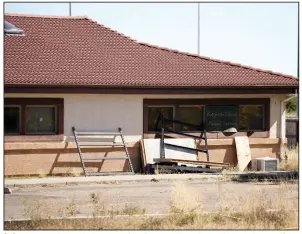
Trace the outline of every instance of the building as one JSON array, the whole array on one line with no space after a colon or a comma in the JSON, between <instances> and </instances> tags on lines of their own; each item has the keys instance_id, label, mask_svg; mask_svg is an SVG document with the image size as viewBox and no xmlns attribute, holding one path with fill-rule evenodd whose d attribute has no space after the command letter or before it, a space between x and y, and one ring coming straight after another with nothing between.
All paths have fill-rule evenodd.
<instances>
[{"instance_id":1,"label":"building","mask_svg":"<svg viewBox=\"0 0 302 234\"><path fill-rule=\"evenodd\" d=\"M81 166L75 143L71 139L73 126L81 130L116 130L119 126L123 129L135 170L141 171L141 155L138 141L143 138L154 138L156 134L154 124L159 109L169 117L197 124L204 122L207 126L210 157L211 161L236 163L236 150L234 142L234 136L249 136L252 157L280 157L280 151L285 143L285 103L286 95L296 93L298 88L298 78L273 72L249 67L229 62L222 61L138 42L91 20L86 17L61 17L6 14L4 20L23 30L22 34L4 35L4 47L5 137L5 175L54 174L82 172ZM122 169L126 162L105 160L105 162L88 164L94 170L108 171ZM111 148L91 148L86 151L96 154L114 155L120 152L109 153ZM222 132L231 126L235 131ZM179 129L190 132L192 129ZM173 128L180 128L177 126L167 126Z\"/></svg>"}]
</instances>

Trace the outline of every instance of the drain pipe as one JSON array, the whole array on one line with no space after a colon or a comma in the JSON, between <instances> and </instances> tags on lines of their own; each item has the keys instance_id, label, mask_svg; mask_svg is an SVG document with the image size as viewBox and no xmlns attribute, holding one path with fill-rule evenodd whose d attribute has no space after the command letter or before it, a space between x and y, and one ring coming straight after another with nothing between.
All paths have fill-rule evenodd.
<instances>
[{"instance_id":1,"label":"drain pipe","mask_svg":"<svg viewBox=\"0 0 302 234\"><path fill-rule=\"evenodd\" d=\"M281 101L280 112L280 140L281 138L280 147L280 160L284 160L285 159L284 154L284 146L285 136L284 129L285 129L283 125L283 113L285 109L284 106L285 103L290 100L296 97L297 97L297 91L296 89L296 94L292 96L288 97L288 98ZM286 124L286 119L285 122Z\"/></svg>"}]
</instances>

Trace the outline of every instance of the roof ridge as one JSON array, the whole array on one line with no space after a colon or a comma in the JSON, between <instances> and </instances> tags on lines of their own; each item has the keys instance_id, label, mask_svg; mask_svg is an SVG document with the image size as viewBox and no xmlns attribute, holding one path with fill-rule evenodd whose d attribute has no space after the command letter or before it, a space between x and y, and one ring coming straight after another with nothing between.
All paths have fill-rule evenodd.
<instances>
[{"instance_id":1,"label":"roof ridge","mask_svg":"<svg viewBox=\"0 0 302 234\"><path fill-rule=\"evenodd\" d=\"M82 16L64 16L50 15L46 15L32 14L28 14L12 13L5 13L4 16L8 16L25 17L29 17L46 18L50 18L67 19L86 19L89 17L84 15Z\"/></svg>"}]
</instances>

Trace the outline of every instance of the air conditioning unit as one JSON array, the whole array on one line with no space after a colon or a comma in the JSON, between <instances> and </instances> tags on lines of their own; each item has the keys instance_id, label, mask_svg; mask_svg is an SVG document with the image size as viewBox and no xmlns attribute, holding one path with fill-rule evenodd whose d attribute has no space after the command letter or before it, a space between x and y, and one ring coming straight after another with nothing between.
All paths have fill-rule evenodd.
<instances>
[{"instance_id":1,"label":"air conditioning unit","mask_svg":"<svg viewBox=\"0 0 302 234\"><path fill-rule=\"evenodd\" d=\"M260 158L252 159L252 169L256 171L277 171L279 168L279 160L276 158L272 158L266 157L264 158Z\"/></svg>"}]
</instances>

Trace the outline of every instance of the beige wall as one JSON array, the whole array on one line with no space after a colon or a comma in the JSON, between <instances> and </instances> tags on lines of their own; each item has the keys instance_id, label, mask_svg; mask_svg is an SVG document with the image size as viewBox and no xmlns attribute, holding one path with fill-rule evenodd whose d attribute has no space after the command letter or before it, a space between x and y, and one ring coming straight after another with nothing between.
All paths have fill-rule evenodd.
<instances>
[{"instance_id":1,"label":"beige wall","mask_svg":"<svg viewBox=\"0 0 302 234\"><path fill-rule=\"evenodd\" d=\"M74 94L5 94L5 97L57 97L64 98L64 133L66 137L66 142L14 143L5 143L4 147L5 175L61 174L82 172L82 169L76 147L73 142L71 129L73 125L79 130L85 131L90 130L116 131L118 127L122 127L128 146L129 151L135 171L140 172L142 168L141 159L141 155L138 141L142 138L143 132L143 99L146 98L270 98L271 102L270 109L270 133L269 138L250 138L251 153L253 157L279 157L280 134L280 127L281 101L285 99L285 95L158 95L102 95ZM211 161L230 163L232 165L236 165L237 160L234 139L209 139L209 152ZM89 163L87 168L92 171L96 171L101 170L101 172L126 170L127 164L122 160L107 160L99 162ZM105 156L117 156L124 152L117 148L113 153L111 148L94 148L86 150L90 155ZM283 111L282 121L285 123L285 111ZM204 155L200 154L198 160L204 160ZM283 123L284 132L285 134L285 125Z\"/></svg>"},{"instance_id":2,"label":"beige wall","mask_svg":"<svg viewBox=\"0 0 302 234\"><path fill-rule=\"evenodd\" d=\"M47 142L31 143L5 143L4 148L4 164L5 162L4 173L6 176L15 175L29 175L62 174L83 173L83 171L75 143L71 142ZM236 148L234 139L208 139L210 161L217 162L223 162L228 163L233 166L237 164ZM249 138L252 158L263 157L268 157L279 158L279 153L278 155L280 139L265 139ZM100 160L86 163L86 167L88 171L99 172L128 171L128 163L124 160ZM95 147L81 150L85 155L94 156L99 156L108 157L125 155L122 147L109 148L101 147ZM143 172L142 161L142 156L139 143L128 143L129 153L135 172ZM205 161L205 154L199 152L197 160ZM204 148L204 143L197 146L202 149Z\"/></svg>"},{"instance_id":3,"label":"beige wall","mask_svg":"<svg viewBox=\"0 0 302 234\"><path fill-rule=\"evenodd\" d=\"M270 113L270 138L279 138L281 130L280 125L280 113L281 101L285 99L285 95L270 95L266 94L260 95L117 95L95 94L5 94L5 97L59 97L64 98L64 130L65 136L72 136L71 128L74 126L79 130L94 130L115 131L118 127L122 127L127 142L133 142L137 141L142 137L143 131L143 99L146 98L271 98ZM285 109L283 112L283 129L285 129Z\"/></svg>"}]
</instances>

